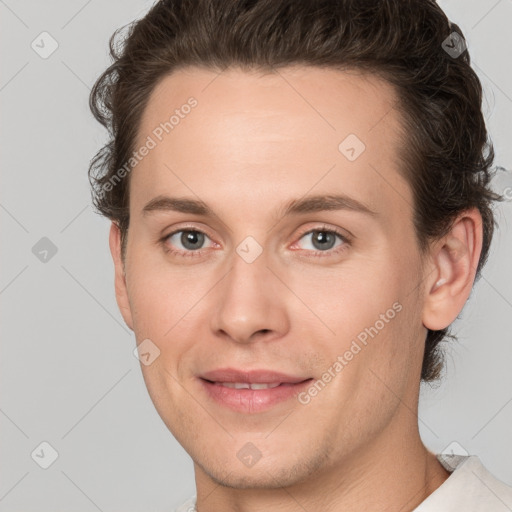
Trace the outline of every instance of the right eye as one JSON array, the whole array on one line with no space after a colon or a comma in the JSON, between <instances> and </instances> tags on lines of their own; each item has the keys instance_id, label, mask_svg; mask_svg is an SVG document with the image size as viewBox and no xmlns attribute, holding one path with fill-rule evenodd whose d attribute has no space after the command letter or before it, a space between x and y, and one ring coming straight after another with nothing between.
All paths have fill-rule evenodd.
<instances>
[{"instance_id":1,"label":"right eye","mask_svg":"<svg viewBox=\"0 0 512 512\"><path fill-rule=\"evenodd\" d=\"M185 257L194 256L202 254L202 245L204 244L205 238L210 238L205 233L196 229L179 229L168 234L161 240L166 250L171 253L181 255ZM184 248L173 249L172 247L180 244Z\"/></svg>"}]
</instances>

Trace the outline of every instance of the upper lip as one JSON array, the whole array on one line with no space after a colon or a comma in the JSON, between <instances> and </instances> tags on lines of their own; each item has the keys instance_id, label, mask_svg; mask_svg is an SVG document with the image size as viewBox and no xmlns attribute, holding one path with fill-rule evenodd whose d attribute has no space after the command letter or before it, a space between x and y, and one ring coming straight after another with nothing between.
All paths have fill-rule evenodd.
<instances>
[{"instance_id":1,"label":"upper lip","mask_svg":"<svg viewBox=\"0 0 512 512\"><path fill-rule=\"evenodd\" d=\"M269 370L262 369L242 370L227 368L222 368L203 373L199 376L200 378L214 382L250 383L298 383L308 379L308 377L295 376Z\"/></svg>"}]
</instances>

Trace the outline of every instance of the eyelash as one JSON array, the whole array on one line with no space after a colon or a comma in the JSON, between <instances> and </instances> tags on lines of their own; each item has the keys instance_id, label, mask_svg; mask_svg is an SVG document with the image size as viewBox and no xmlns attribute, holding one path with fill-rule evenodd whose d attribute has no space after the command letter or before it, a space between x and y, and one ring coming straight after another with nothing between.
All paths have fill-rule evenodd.
<instances>
[{"instance_id":1,"label":"eyelash","mask_svg":"<svg viewBox=\"0 0 512 512\"><path fill-rule=\"evenodd\" d=\"M336 235L342 240L343 244L334 249L330 249L325 251L307 251L313 253L311 257L327 257L339 254L345 250L350 243L349 238L338 230L324 225L322 225L311 229L309 229L300 234L299 240L306 235L316 232L322 232ZM169 245L166 243L169 238L178 233L185 232L194 232L201 233L210 238L208 234L194 227L185 226L166 235L160 239L160 241L166 253L186 257L195 257L202 256L203 250L187 251L183 251L169 248Z\"/></svg>"}]
</instances>

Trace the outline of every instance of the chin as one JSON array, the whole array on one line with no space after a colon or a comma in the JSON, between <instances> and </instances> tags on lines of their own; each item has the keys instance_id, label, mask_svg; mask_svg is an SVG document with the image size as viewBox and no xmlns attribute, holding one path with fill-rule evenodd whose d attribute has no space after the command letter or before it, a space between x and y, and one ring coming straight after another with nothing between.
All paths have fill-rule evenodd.
<instances>
[{"instance_id":1,"label":"chin","mask_svg":"<svg viewBox=\"0 0 512 512\"><path fill-rule=\"evenodd\" d=\"M206 467L200 463L196 463L216 484L235 489L276 489L284 487L289 487L310 479L320 468L322 464L321 460L303 462L295 462L291 459L286 465L283 460L279 465L275 461L271 461L264 464L261 460L252 467L248 468L233 467L233 465L209 465Z\"/></svg>"},{"instance_id":2,"label":"chin","mask_svg":"<svg viewBox=\"0 0 512 512\"><path fill-rule=\"evenodd\" d=\"M289 486L295 484L298 480L294 478L290 474L279 476L261 469L253 473L252 468L247 470L221 472L217 469L210 471L206 471L209 477L216 483L225 487L236 489L276 489Z\"/></svg>"}]
</instances>

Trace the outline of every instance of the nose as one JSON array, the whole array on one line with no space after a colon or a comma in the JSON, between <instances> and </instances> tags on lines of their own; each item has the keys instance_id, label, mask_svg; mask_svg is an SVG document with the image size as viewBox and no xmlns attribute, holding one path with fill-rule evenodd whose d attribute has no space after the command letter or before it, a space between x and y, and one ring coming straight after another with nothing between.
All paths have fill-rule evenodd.
<instances>
[{"instance_id":1,"label":"nose","mask_svg":"<svg viewBox=\"0 0 512 512\"><path fill-rule=\"evenodd\" d=\"M240 344L248 344L260 339L270 340L283 336L289 328L288 301L292 300L289 292L281 280L276 277L277 272L273 269L269 268L267 255L264 250L254 261L249 262L235 252L232 259L233 263L228 273L215 289L215 296L212 302L215 306L211 318L211 330L216 335Z\"/></svg>"}]
</instances>

